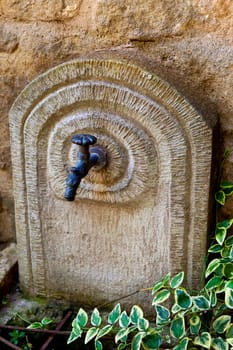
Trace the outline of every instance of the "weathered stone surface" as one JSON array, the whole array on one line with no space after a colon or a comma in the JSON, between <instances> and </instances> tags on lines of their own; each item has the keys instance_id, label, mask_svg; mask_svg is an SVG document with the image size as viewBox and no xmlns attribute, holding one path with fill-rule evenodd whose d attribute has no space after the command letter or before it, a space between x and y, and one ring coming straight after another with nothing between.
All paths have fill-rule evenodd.
<instances>
[{"instance_id":1,"label":"weathered stone surface","mask_svg":"<svg viewBox=\"0 0 233 350\"><path fill-rule=\"evenodd\" d=\"M18 39L16 35L4 30L4 28L0 28L0 52L4 52L11 53L15 51L18 45Z\"/></svg>"},{"instance_id":2,"label":"weathered stone surface","mask_svg":"<svg viewBox=\"0 0 233 350\"><path fill-rule=\"evenodd\" d=\"M16 268L17 262L16 247L16 243L12 243L2 250L0 250L0 299L6 293L7 293L9 289L13 282L15 283L16 281Z\"/></svg>"},{"instance_id":3,"label":"weathered stone surface","mask_svg":"<svg viewBox=\"0 0 233 350\"><path fill-rule=\"evenodd\" d=\"M40 0L34 1L0 0L0 22L2 29L0 39L0 123L1 150L4 154L1 158L0 185L1 198L13 202L11 179L10 154L6 152L9 148L8 112L14 100L23 87L39 74L59 63L78 57L103 57L124 59L128 62L136 63L157 74L175 86L182 94L188 98L197 109L205 115L218 115L221 130L224 130L223 146L232 149L231 136L233 132L233 94L232 90L233 82L232 64L233 54L233 4L231 0L181 0L173 2L169 0L137 0L133 2L128 0L95 1L91 0L80 1L76 0L58 1ZM14 234L13 215L13 204L5 213L1 211L1 235L12 238ZM225 163L226 175L231 181L233 159ZM229 216L233 216L233 207L229 204L228 210Z\"/></svg>"},{"instance_id":4,"label":"weathered stone surface","mask_svg":"<svg viewBox=\"0 0 233 350\"><path fill-rule=\"evenodd\" d=\"M28 292L44 296L68 298L95 305L107 301L111 301L150 285L168 271L175 273L183 269L187 272L188 280L191 286L197 287L202 269L206 247L208 206L208 194L203 199L203 193L209 194L211 159L212 131L210 126L190 105L181 95L158 77L136 66L112 60L78 60L63 64L38 77L19 96L10 113L13 174L14 179L18 251L21 283ZM108 160L105 168L99 171L92 169L87 177L82 180L74 203L64 201L64 195L67 170L75 161L76 150L70 141L72 135L85 132L97 136L99 146L106 147ZM150 305L143 294L131 299L130 303L140 303L147 309ZM203 234L200 240L200 230Z\"/></svg>"},{"instance_id":5,"label":"weathered stone surface","mask_svg":"<svg viewBox=\"0 0 233 350\"><path fill-rule=\"evenodd\" d=\"M1 4L1 11L3 16L23 21L30 21L37 20L46 21L57 20L61 20L72 17L76 15L79 9L82 0L35 0L31 1L25 0L3 0Z\"/></svg>"}]
</instances>

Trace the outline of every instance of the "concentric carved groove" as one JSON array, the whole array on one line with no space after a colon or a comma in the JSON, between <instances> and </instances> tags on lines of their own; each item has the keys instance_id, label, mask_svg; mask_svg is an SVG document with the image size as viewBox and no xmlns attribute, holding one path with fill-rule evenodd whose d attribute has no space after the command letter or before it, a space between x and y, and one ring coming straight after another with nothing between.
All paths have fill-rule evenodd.
<instances>
[{"instance_id":1,"label":"concentric carved groove","mask_svg":"<svg viewBox=\"0 0 233 350\"><path fill-rule=\"evenodd\" d=\"M46 264L48 260L42 242L47 233L41 232L42 203L46 200L48 193L62 200L67 169L74 162L76 150L70 141L72 135L79 132L93 133L98 139L99 144L108 147L109 162L106 168L98 172L91 171L88 177L82 181L77 197L77 204L84 199L119 205L123 203L145 203L148 198L153 202L156 211L156 205L162 203L163 209L167 208L166 237L167 250L170 255L165 257L164 263L166 270L176 271L185 266L193 286L199 278L201 266L200 259L205 253L205 237L200 241L200 232L205 231L207 219L208 197L203 198L203 193L208 194L211 158L211 130L201 116L173 89L159 78L138 67L115 61L77 60L56 67L37 78L19 96L10 113L10 120L12 143L12 153L16 206L16 218L20 259L21 280L28 290L31 284L37 293L46 294L46 287L49 283L46 276ZM188 250L189 260L185 255ZM156 239L164 239L155 235Z\"/></svg>"}]
</instances>

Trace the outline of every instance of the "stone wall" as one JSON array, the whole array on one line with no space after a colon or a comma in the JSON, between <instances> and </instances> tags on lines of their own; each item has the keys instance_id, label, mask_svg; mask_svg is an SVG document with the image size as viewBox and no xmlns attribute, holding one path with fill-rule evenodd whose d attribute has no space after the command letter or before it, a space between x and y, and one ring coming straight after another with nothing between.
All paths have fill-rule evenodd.
<instances>
[{"instance_id":1,"label":"stone wall","mask_svg":"<svg viewBox=\"0 0 233 350\"><path fill-rule=\"evenodd\" d=\"M233 180L233 116L233 4L232 0L134 0L29 0L0 0L0 133L1 137L0 154L0 241L13 240L15 235L14 222L9 133L8 124L8 110L19 93L35 76L60 63L77 57L116 58L137 64L157 74L166 80L185 96L202 113L210 117L217 116L220 122L219 128L223 141L216 140L216 149L221 151L221 144L230 149L232 153L225 163L224 174L229 180ZM232 203L228 203L227 214L233 215Z\"/></svg>"}]
</instances>

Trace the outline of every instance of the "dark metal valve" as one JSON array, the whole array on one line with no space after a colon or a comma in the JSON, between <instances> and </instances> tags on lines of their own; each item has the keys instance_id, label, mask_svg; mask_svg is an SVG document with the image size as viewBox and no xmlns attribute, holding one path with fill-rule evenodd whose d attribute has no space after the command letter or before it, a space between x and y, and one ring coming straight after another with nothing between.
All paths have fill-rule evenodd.
<instances>
[{"instance_id":1,"label":"dark metal valve","mask_svg":"<svg viewBox=\"0 0 233 350\"><path fill-rule=\"evenodd\" d=\"M89 148L97 142L97 138L95 136L87 134L78 134L73 136L71 141L75 144L79 146L79 149L77 155L77 162L75 166L70 168L70 172L66 180L66 188L64 198L72 202L75 198L76 192L83 177L87 175L91 167L98 166L99 169L105 166L106 162L106 150L99 146Z\"/></svg>"}]
</instances>

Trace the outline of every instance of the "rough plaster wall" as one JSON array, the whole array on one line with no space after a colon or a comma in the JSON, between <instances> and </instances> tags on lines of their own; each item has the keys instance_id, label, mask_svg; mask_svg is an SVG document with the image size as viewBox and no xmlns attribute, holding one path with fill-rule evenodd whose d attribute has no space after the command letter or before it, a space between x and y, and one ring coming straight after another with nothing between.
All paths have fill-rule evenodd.
<instances>
[{"instance_id":1,"label":"rough plaster wall","mask_svg":"<svg viewBox=\"0 0 233 350\"><path fill-rule=\"evenodd\" d=\"M61 62L80 57L115 57L138 64L156 73L169 82L185 95L196 108L206 115L218 115L225 146L232 150L232 154L225 164L225 174L229 180L233 180L232 172L233 166L233 76L232 72L233 62L233 0L133 0L4 0L0 0L0 135L0 242L14 238L14 223L8 121L8 111L14 100L24 86L39 74ZM233 215L230 202L227 211L229 215Z\"/></svg>"}]
</instances>

